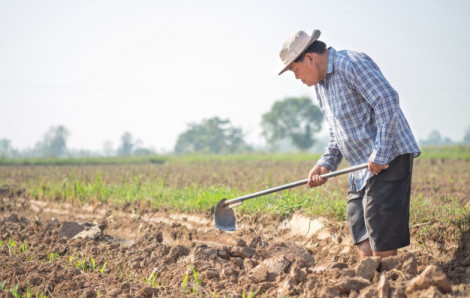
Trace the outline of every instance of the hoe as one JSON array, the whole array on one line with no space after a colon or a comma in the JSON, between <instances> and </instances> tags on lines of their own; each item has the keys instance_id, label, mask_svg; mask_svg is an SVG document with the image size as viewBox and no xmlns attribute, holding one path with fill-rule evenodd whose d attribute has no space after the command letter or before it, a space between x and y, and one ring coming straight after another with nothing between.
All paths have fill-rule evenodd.
<instances>
[{"instance_id":1,"label":"hoe","mask_svg":"<svg viewBox=\"0 0 470 298\"><path fill-rule=\"evenodd\" d=\"M246 195L233 199L227 200L224 198L217 203L215 210L215 224L218 229L226 231L236 231L236 219L232 208L240 206L243 202L243 201L272 193L302 185L307 184L308 179L304 179L299 181L283 185L265 190L250 194ZM322 178L329 178L367 168L368 164L366 163L341 170L321 175Z\"/></svg>"}]
</instances>

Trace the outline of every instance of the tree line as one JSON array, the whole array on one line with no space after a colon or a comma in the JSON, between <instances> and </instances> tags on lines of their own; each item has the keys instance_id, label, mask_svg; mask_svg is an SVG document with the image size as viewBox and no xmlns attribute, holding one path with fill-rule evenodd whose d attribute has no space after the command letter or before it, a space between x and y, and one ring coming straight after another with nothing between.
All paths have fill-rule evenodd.
<instances>
[{"instance_id":1,"label":"tree line","mask_svg":"<svg viewBox=\"0 0 470 298\"><path fill-rule=\"evenodd\" d=\"M327 140L318 140L316 134L321 130L323 122L323 116L318 106L314 105L310 97L290 97L275 102L269 111L261 116L262 135L266 142L268 151L278 151L286 145L299 150L308 150L318 143L323 146ZM53 126L46 133L41 140L37 142L32 149L20 150L14 149L9 139L0 139L0 157L12 158L31 157L41 158L56 157L124 156L139 155L151 155L156 154L154 149L142 147L142 141L134 138L130 132L125 132L121 137L119 146L115 150L111 141L104 141L102 152L93 152L85 150L72 150L67 148L67 143L70 133L64 126ZM233 125L229 119L222 119L217 117L203 119L199 122L189 123L186 130L179 135L173 150L175 154L230 154L247 152L254 150L245 140L244 133L242 129ZM438 131L434 129L426 140L419 140L420 146L432 146L451 145L456 144L451 139L442 137ZM470 144L470 127L465 130L463 144Z\"/></svg>"},{"instance_id":2,"label":"tree line","mask_svg":"<svg viewBox=\"0 0 470 298\"><path fill-rule=\"evenodd\" d=\"M149 155L155 154L154 150L141 147L141 140L135 140L130 132L125 132L121 137L121 141L120 146L116 149L114 149L111 141L105 141L103 145L103 151L95 152L87 150L75 150L67 148L67 143L70 133L68 129L61 125L50 127L41 140L36 143L33 148L21 150L16 149L11 146L11 141L7 139L0 139L0 157L5 158L49 158L53 157L58 158L72 157L113 156Z\"/></svg>"}]
</instances>

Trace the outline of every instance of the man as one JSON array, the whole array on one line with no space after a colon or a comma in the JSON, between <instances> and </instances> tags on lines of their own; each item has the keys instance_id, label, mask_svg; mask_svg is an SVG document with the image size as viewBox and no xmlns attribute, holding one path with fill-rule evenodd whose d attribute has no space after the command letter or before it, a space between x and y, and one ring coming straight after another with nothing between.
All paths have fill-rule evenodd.
<instances>
[{"instance_id":1,"label":"man","mask_svg":"<svg viewBox=\"0 0 470 298\"><path fill-rule=\"evenodd\" d=\"M410 241L409 226L409 206L413 158L420 155L420 151L405 117L399 106L399 98L397 93L391 86L372 59L365 54L348 50L338 51L318 40L321 31L315 29L311 36L302 31L296 32L282 45L280 56L284 66L279 75L288 70L292 71L298 79L308 86L315 86L316 93L319 105L329 125L329 142L322 155L308 175L308 187L317 187L327 182L320 175L337 169L343 157L352 165L356 165L368 162L368 169L351 173L349 177L350 190L348 194L347 213L347 220L354 243L361 259L370 256L388 257L397 254L397 249L409 245Z\"/></svg>"}]
</instances>

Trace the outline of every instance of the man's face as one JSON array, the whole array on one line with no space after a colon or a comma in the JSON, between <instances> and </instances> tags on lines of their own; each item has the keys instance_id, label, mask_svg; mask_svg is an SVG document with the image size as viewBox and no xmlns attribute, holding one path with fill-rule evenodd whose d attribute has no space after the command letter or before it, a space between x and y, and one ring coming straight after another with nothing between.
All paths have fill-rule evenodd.
<instances>
[{"instance_id":1,"label":"man's face","mask_svg":"<svg viewBox=\"0 0 470 298\"><path fill-rule=\"evenodd\" d=\"M296 79L300 79L303 83L310 87L316 84L324 78L324 74L320 70L319 65L319 61L316 61L318 56L314 54L307 53L304 58L301 62L293 62L290 67L289 70L295 74Z\"/></svg>"}]
</instances>

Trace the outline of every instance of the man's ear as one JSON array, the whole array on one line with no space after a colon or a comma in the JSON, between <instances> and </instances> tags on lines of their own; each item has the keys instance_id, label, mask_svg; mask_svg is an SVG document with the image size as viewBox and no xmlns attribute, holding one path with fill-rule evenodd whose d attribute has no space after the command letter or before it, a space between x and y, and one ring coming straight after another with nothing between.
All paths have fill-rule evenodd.
<instances>
[{"instance_id":1,"label":"man's ear","mask_svg":"<svg viewBox=\"0 0 470 298\"><path fill-rule=\"evenodd\" d=\"M313 63L314 59L314 53L307 53L304 55L304 59L303 60L309 64Z\"/></svg>"}]
</instances>

